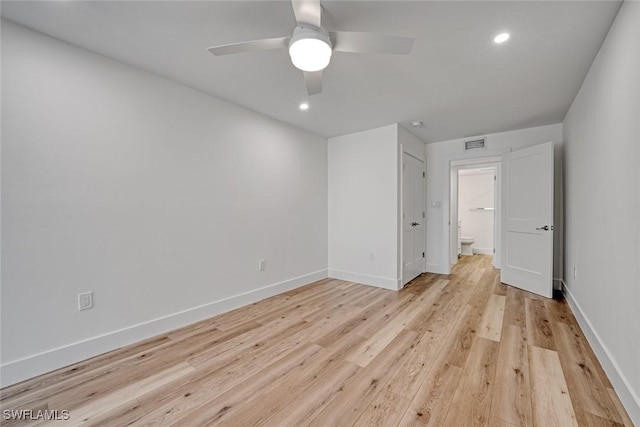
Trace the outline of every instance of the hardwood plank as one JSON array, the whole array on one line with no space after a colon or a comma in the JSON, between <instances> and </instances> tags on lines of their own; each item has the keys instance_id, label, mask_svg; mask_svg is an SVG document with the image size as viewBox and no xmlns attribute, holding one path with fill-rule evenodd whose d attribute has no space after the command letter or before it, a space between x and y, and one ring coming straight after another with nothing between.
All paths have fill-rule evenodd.
<instances>
[{"instance_id":1,"label":"hardwood plank","mask_svg":"<svg viewBox=\"0 0 640 427\"><path fill-rule=\"evenodd\" d=\"M344 394L344 389L362 369L358 366L345 360L338 360L337 369L320 377L312 386L308 388L306 393L301 394L276 414L268 419L264 424L266 426L281 427L279 426L305 426L315 417L334 399L340 399Z\"/></svg>"},{"instance_id":2,"label":"hardwood plank","mask_svg":"<svg viewBox=\"0 0 640 427\"><path fill-rule=\"evenodd\" d=\"M221 426L227 426L262 425L290 404L292 400L304 394L313 397L307 391L324 378L351 374L350 370L354 370L354 375L358 367L341 359L340 354L344 352L345 347L341 346L334 349L326 349L315 355L311 361L291 372L287 375L264 389L260 395L252 399L246 400L241 409L217 424ZM351 336L347 338L354 344L359 342L363 337Z\"/></svg>"},{"instance_id":3,"label":"hardwood plank","mask_svg":"<svg viewBox=\"0 0 640 427\"><path fill-rule=\"evenodd\" d=\"M472 293L468 303L473 306L483 311L491 294L491 289L496 272L494 269L483 269L483 272L479 279L474 286L474 282L466 282L467 285L471 285L472 289Z\"/></svg>"},{"instance_id":4,"label":"hardwood plank","mask_svg":"<svg viewBox=\"0 0 640 427\"><path fill-rule=\"evenodd\" d=\"M612 401L616 407L621 418L623 422L624 427L634 427L633 423L621 402L617 394L613 388L606 388Z\"/></svg>"},{"instance_id":5,"label":"hardwood plank","mask_svg":"<svg viewBox=\"0 0 640 427\"><path fill-rule=\"evenodd\" d=\"M142 380L118 389L96 400L87 403L74 409L70 414L70 420L65 424L70 425L78 425L89 422L95 417L99 416L107 412L115 410L135 400L139 397L154 390L167 385L193 372L194 368L186 362L182 362ZM55 405L61 407L71 407L71 402L62 400Z\"/></svg>"},{"instance_id":6,"label":"hardwood plank","mask_svg":"<svg viewBox=\"0 0 640 427\"><path fill-rule=\"evenodd\" d=\"M447 305L456 295L455 287L451 286L448 280L440 279L430 286L429 291L430 298L423 302L424 308L405 328L419 332L428 329L428 325L432 322L434 318L438 317L442 311L443 307Z\"/></svg>"},{"instance_id":7,"label":"hardwood plank","mask_svg":"<svg viewBox=\"0 0 640 427\"><path fill-rule=\"evenodd\" d=\"M244 334L239 335L211 349L206 350L193 355L189 354L187 359L191 365L197 368L205 366L210 370L221 367L230 361L234 360L236 356L257 350L268 345L296 334L300 331L310 326L307 322L293 318L289 319L279 319L262 327L251 330Z\"/></svg>"},{"instance_id":8,"label":"hardwood plank","mask_svg":"<svg viewBox=\"0 0 640 427\"><path fill-rule=\"evenodd\" d=\"M39 396L45 396L50 387L57 387L57 391L52 390L51 394L54 394L59 391L60 384L67 380L77 383L79 376L88 371L92 373L96 370L120 361L134 355L140 354L146 351L170 342L169 338L165 334L101 355L86 360L52 372L13 385L0 390L0 402L4 405L19 405L26 400L34 400L32 396L34 392ZM20 398L26 395L30 396L25 399Z\"/></svg>"},{"instance_id":9,"label":"hardwood plank","mask_svg":"<svg viewBox=\"0 0 640 427\"><path fill-rule=\"evenodd\" d=\"M507 291L503 321L503 325L506 327L510 325L519 326L526 330L525 300L524 292L510 286Z\"/></svg>"},{"instance_id":10,"label":"hardwood plank","mask_svg":"<svg viewBox=\"0 0 640 427\"><path fill-rule=\"evenodd\" d=\"M390 295L385 301L378 311L368 318L367 322L361 324L351 332L369 339L374 333L376 333L394 317L398 313L416 301L418 297L415 293L411 292L405 293L398 293Z\"/></svg>"},{"instance_id":11,"label":"hardwood plank","mask_svg":"<svg viewBox=\"0 0 640 427\"><path fill-rule=\"evenodd\" d=\"M506 297L504 296L492 294L490 297L482 317L478 331L478 337L484 338L499 342L501 337L502 327Z\"/></svg>"},{"instance_id":12,"label":"hardwood plank","mask_svg":"<svg viewBox=\"0 0 640 427\"><path fill-rule=\"evenodd\" d=\"M451 403L459 382L462 375L462 369L452 364L447 362L446 352L443 352L434 363L415 394L399 425L402 426L431 426L438 427L444 425Z\"/></svg>"},{"instance_id":13,"label":"hardwood plank","mask_svg":"<svg viewBox=\"0 0 640 427\"><path fill-rule=\"evenodd\" d=\"M527 345L524 339L526 333L521 327L510 325L504 331L498 357L498 366L496 374L494 393L491 410L491 416L517 426L529 426L533 425L531 403L531 392L528 353Z\"/></svg>"},{"instance_id":14,"label":"hardwood plank","mask_svg":"<svg viewBox=\"0 0 640 427\"><path fill-rule=\"evenodd\" d=\"M529 345L529 361L531 381L533 421L535 427L565 427L578 426L571 399L557 352L539 347Z\"/></svg>"},{"instance_id":15,"label":"hardwood plank","mask_svg":"<svg viewBox=\"0 0 640 427\"><path fill-rule=\"evenodd\" d=\"M456 333L454 337L454 343L449 352L451 363L462 368L465 364L473 343L476 336L483 310L468 303L461 313L461 318L458 320L460 327L456 329Z\"/></svg>"},{"instance_id":16,"label":"hardwood plank","mask_svg":"<svg viewBox=\"0 0 640 427\"><path fill-rule=\"evenodd\" d=\"M388 304L388 299L383 298L364 308L354 316L343 323L339 323L322 335L317 335L314 337L308 337L308 339L322 346L326 346L353 332L359 325L368 321L371 316L373 316Z\"/></svg>"},{"instance_id":17,"label":"hardwood plank","mask_svg":"<svg viewBox=\"0 0 640 427\"><path fill-rule=\"evenodd\" d=\"M404 355L414 346L418 335L412 331L402 331L372 362L366 369L361 370L355 378L345 387L344 392L339 399L334 399L311 421L310 425L321 427L329 425L351 425L356 421L379 392L381 388L401 365Z\"/></svg>"},{"instance_id":18,"label":"hardwood plank","mask_svg":"<svg viewBox=\"0 0 640 427\"><path fill-rule=\"evenodd\" d=\"M366 409L353 426L362 427L378 426L382 427L387 426L397 425L410 403L410 400L393 392L388 387L381 391L379 395Z\"/></svg>"},{"instance_id":19,"label":"hardwood plank","mask_svg":"<svg viewBox=\"0 0 640 427\"><path fill-rule=\"evenodd\" d=\"M497 363L498 349L499 344L493 341L482 338L475 338L472 349L464 368L462 376L453 398L451 405L456 410L449 410L445 424L453 426L460 426L464 425L489 426L489 421L493 387Z\"/></svg>"},{"instance_id":20,"label":"hardwood plank","mask_svg":"<svg viewBox=\"0 0 640 427\"><path fill-rule=\"evenodd\" d=\"M422 309L422 305L426 299L423 292L417 299L416 302L398 313L392 320L384 325L378 332L374 334L351 353L345 359L362 367L366 367L408 324Z\"/></svg>"},{"instance_id":21,"label":"hardwood plank","mask_svg":"<svg viewBox=\"0 0 640 427\"><path fill-rule=\"evenodd\" d=\"M485 268L475 268L470 275L468 280L472 283L477 283L480 281L486 270Z\"/></svg>"},{"instance_id":22,"label":"hardwood plank","mask_svg":"<svg viewBox=\"0 0 640 427\"><path fill-rule=\"evenodd\" d=\"M220 422L242 408L245 401L255 398L261 393L263 389L287 375L292 371L310 362L317 353L323 351L321 347L314 344L306 344L283 358L269 365L257 375L251 376L241 383L211 400L210 394L206 392L208 384L202 381L193 383L174 391L170 397L160 395L158 400L166 402L161 405L156 405L155 409L140 419L137 423L146 426L160 426L173 424L180 420L180 424L205 425Z\"/></svg>"},{"instance_id":23,"label":"hardwood plank","mask_svg":"<svg viewBox=\"0 0 640 427\"><path fill-rule=\"evenodd\" d=\"M512 424L502 419L494 417L492 417L490 422L490 426L493 427L517 427L517 425Z\"/></svg>"},{"instance_id":24,"label":"hardwood plank","mask_svg":"<svg viewBox=\"0 0 640 427\"><path fill-rule=\"evenodd\" d=\"M610 419L600 417L592 414L588 412L577 410L576 415L578 423L581 427L624 427L624 425L620 423L613 421Z\"/></svg>"},{"instance_id":25,"label":"hardwood plank","mask_svg":"<svg viewBox=\"0 0 640 427\"><path fill-rule=\"evenodd\" d=\"M432 367L440 358L444 357L444 363L452 363L454 359L452 355L458 355L454 349L459 342L459 336L465 325L463 322L458 321L459 318L467 318L462 313L468 313L474 311L472 307L464 303L465 298L459 297L445 305L439 316L430 324L426 325L428 329L403 360L401 365L396 373L390 381L391 390L400 395L412 399Z\"/></svg>"},{"instance_id":26,"label":"hardwood plank","mask_svg":"<svg viewBox=\"0 0 640 427\"><path fill-rule=\"evenodd\" d=\"M499 274L496 274L493 283L492 293L496 295L501 295L506 297L509 289L510 287L507 285L500 282L500 279Z\"/></svg>"},{"instance_id":27,"label":"hardwood plank","mask_svg":"<svg viewBox=\"0 0 640 427\"><path fill-rule=\"evenodd\" d=\"M384 290L386 292L379 292L382 291L380 288L368 287L372 289L366 289L366 291L360 296L350 300L349 304L356 307L365 308L382 299L384 295L388 295L388 291Z\"/></svg>"},{"instance_id":28,"label":"hardwood plank","mask_svg":"<svg viewBox=\"0 0 640 427\"><path fill-rule=\"evenodd\" d=\"M135 399L116 408L95 416L83 423L82 422L83 427L90 426L103 427L117 427L135 424L145 413L145 408L140 403L138 399Z\"/></svg>"},{"instance_id":29,"label":"hardwood plank","mask_svg":"<svg viewBox=\"0 0 640 427\"><path fill-rule=\"evenodd\" d=\"M571 326L560 322L555 322L554 328L557 344L560 350L559 357L570 394L576 411L583 411L621 424L622 420L605 386L601 381L598 373L598 369L585 351L580 335L573 331Z\"/></svg>"},{"instance_id":30,"label":"hardwood plank","mask_svg":"<svg viewBox=\"0 0 640 427\"><path fill-rule=\"evenodd\" d=\"M225 363L217 360L212 364L202 366L182 384L180 384L169 392L153 395L141 402L146 407L155 411L146 418L144 425L152 424L151 420L163 419L170 419L180 416L188 409L193 410L197 405L217 397L239 384L258 375L271 363L277 363L281 360L285 360L288 355L297 351L303 343L304 339L300 333L289 335L286 331L273 337L267 345L249 348L240 355L232 358ZM158 416L158 406L165 411Z\"/></svg>"},{"instance_id":31,"label":"hardwood plank","mask_svg":"<svg viewBox=\"0 0 640 427\"><path fill-rule=\"evenodd\" d=\"M549 317L552 322L560 322L568 324L576 324L577 322L567 303L564 299L560 300L554 299L548 299L544 301Z\"/></svg>"},{"instance_id":32,"label":"hardwood plank","mask_svg":"<svg viewBox=\"0 0 640 427\"><path fill-rule=\"evenodd\" d=\"M595 354L589 344L584 334L580 329L576 321L570 323L566 323L569 328L574 335L577 347L579 346L581 353L584 357L590 360L592 367L598 376L602 384L607 388L613 388L611 383L604 370L600 364Z\"/></svg>"},{"instance_id":33,"label":"hardwood plank","mask_svg":"<svg viewBox=\"0 0 640 427\"><path fill-rule=\"evenodd\" d=\"M204 333L195 335L193 339L186 342L181 341L164 343L156 347L128 356L121 361L112 363L94 370L83 371L77 378L69 378L43 390L19 398L9 404L18 406L30 400L47 399L53 406L61 399L67 399L73 405L64 409L71 409L88 401L97 399L117 388L122 387L129 383L141 380L158 371L173 365L181 361L190 354L199 352L217 345L232 337L251 329L256 326L246 324L242 324L237 329L217 334Z\"/></svg>"},{"instance_id":34,"label":"hardwood plank","mask_svg":"<svg viewBox=\"0 0 640 427\"><path fill-rule=\"evenodd\" d=\"M530 345L531 345L552 350L556 350L556 344L554 340L550 322L545 306L544 301L536 299L531 299L528 295L525 299L525 306L527 329L527 337Z\"/></svg>"}]
</instances>

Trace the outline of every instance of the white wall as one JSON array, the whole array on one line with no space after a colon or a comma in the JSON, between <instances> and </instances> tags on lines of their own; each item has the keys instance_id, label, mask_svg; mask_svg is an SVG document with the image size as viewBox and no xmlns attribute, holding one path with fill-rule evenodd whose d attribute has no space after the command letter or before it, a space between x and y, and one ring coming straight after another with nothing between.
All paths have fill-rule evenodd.
<instances>
[{"instance_id":1,"label":"white wall","mask_svg":"<svg viewBox=\"0 0 640 427\"><path fill-rule=\"evenodd\" d=\"M3 385L67 364L326 276L327 258L327 143L324 139L131 67L6 22L2 21L2 376ZM77 292L94 291L95 308L78 313ZM393 188L395 180L382 173L371 185L372 192L379 192L379 181ZM266 259L266 272L257 272L258 259ZM390 275L394 267L384 265L378 274ZM378 155L395 155L392 148ZM395 242L393 226L388 237ZM387 215L394 219L393 205Z\"/></svg>"},{"instance_id":2,"label":"white wall","mask_svg":"<svg viewBox=\"0 0 640 427\"><path fill-rule=\"evenodd\" d=\"M399 263L399 191L398 126L394 124L381 128L330 138L328 144L329 212L328 216L329 276L397 290L400 278Z\"/></svg>"},{"instance_id":3,"label":"white wall","mask_svg":"<svg viewBox=\"0 0 640 427\"><path fill-rule=\"evenodd\" d=\"M484 155L494 155L503 150L515 150L550 141L556 142L556 150L556 198L555 203L556 209L556 231L553 239L559 239L562 234L561 225L561 168L560 153L562 137L562 124L551 125L506 132L471 137L426 144L427 198L427 271L446 275L449 271L449 232L448 228L449 216L449 164L452 159L459 159L467 157L480 157ZM487 148L472 154L464 153L463 144L464 140L473 139L483 136L487 138ZM559 277L561 262L557 259L554 263L555 277ZM555 254L561 258L561 250L555 248ZM440 207L433 207L434 202L439 202Z\"/></svg>"},{"instance_id":4,"label":"white wall","mask_svg":"<svg viewBox=\"0 0 640 427\"><path fill-rule=\"evenodd\" d=\"M494 244L494 238L493 234L494 228L494 210L478 210L477 208L494 208L494 171L484 171L472 170L474 171L460 174L458 181L458 217L462 222L461 232L463 237L470 237L474 239L473 249L479 253L490 254L493 252Z\"/></svg>"},{"instance_id":5,"label":"white wall","mask_svg":"<svg viewBox=\"0 0 640 427\"><path fill-rule=\"evenodd\" d=\"M623 4L616 19L564 121L566 218L566 283L568 298L590 341L636 425L640 425L640 272L640 145L638 141L640 128L640 3L631 1ZM575 279L571 273L574 267L578 269Z\"/></svg>"}]
</instances>

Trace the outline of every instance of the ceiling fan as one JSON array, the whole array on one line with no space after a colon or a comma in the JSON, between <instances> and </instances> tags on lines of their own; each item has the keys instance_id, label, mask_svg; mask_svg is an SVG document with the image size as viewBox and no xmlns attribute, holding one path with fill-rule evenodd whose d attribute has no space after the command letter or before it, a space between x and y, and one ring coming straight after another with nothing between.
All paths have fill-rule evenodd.
<instances>
[{"instance_id":1,"label":"ceiling fan","mask_svg":"<svg viewBox=\"0 0 640 427\"><path fill-rule=\"evenodd\" d=\"M222 55L288 48L293 65L303 71L308 95L314 95L322 92L322 71L329 63L333 52L396 54L408 54L411 49L414 39L409 37L392 36L372 33L343 31L327 32L321 23L322 8L319 0L292 0L293 9L297 24L290 37L270 38L211 47L207 49L214 55Z\"/></svg>"}]
</instances>

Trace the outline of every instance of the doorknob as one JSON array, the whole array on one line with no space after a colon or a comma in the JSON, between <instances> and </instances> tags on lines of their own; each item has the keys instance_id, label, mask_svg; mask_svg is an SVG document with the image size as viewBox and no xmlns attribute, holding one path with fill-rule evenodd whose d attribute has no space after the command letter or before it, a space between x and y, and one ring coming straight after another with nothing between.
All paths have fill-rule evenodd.
<instances>
[{"instance_id":1,"label":"doorknob","mask_svg":"<svg viewBox=\"0 0 640 427\"><path fill-rule=\"evenodd\" d=\"M411 223L412 226L416 226L421 225L419 223L415 222Z\"/></svg>"},{"instance_id":2,"label":"doorknob","mask_svg":"<svg viewBox=\"0 0 640 427\"><path fill-rule=\"evenodd\" d=\"M552 230L553 230L553 226L549 227L551 226L546 225L542 227L537 227L536 230L542 230L547 231L551 229Z\"/></svg>"}]
</instances>

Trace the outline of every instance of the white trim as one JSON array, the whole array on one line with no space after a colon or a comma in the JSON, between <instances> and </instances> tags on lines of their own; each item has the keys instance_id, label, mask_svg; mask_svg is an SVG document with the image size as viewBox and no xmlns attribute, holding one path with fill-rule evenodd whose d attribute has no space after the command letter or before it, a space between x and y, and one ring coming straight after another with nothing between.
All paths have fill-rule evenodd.
<instances>
[{"instance_id":1,"label":"white trim","mask_svg":"<svg viewBox=\"0 0 640 427\"><path fill-rule=\"evenodd\" d=\"M5 363L0 368L1 387L4 387L78 362L116 349L217 315L328 277L327 270L320 270L311 273L216 301L205 304L90 338Z\"/></svg>"},{"instance_id":2,"label":"white trim","mask_svg":"<svg viewBox=\"0 0 640 427\"><path fill-rule=\"evenodd\" d=\"M453 167L463 165L469 165L479 163L489 163L501 161L502 155L512 151L512 147L503 147L503 148L487 150L482 152L474 152L474 150L463 153L451 154L444 157L446 174L445 175L443 194L448 196L443 198L442 209L443 213L442 218L442 225L443 235L448 237L442 240L444 244L442 249L446 255L445 259L446 261L445 265L439 267L438 274L450 274L451 270L451 232L451 216L450 205L452 195L451 188L452 183L451 176Z\"/></svg>"},{"instance_id":3,"label":"white trim","mask_svg":"<svg viewBox=\"0 0 640 427\"><path fill-rule=\"evenodd\" d=\"M489 255L493 255L493 248L481 248L471 247L473 254Z\"/></svg>"},{"instance_id":4,"label":"white trim","mask_svg":"<svg viewBox=\"0 0 640 427\"><path fill-rule=\"evenodd\" d=\"M586 337L607 375L627 412L635 425L640 426L640 399L633 389L625 376L620 369L616 361L583 311L566 284L562 280L563 288L563 292L568 303Z\"/></svg>"},{"instance_id":5,"label":"white trim","mask_svg":"<svg viewBox=\"0 0 640 427\"><path fill-rule=\"evenodd\" d=\"M493 168L493 173L495 177L494 186L494 207L493 235L494 247L485 252L481 247L479 254L493 255L492 265L496 268L500 269L501 259L501 203L502 155L498 156L494 154L488 157L476 157L468 159L464 158L455 160L448 160L449 170L448 176L449 180L447 195L448 205L445 204L445 210L448 210L448 219L445 230L448 234L448 251L447 258L449 262L449 269L439 274L450 274L450 268L457 263L458 256L457 251L457 230L459 217L458 204L458 200L459 172L463 170L482 168ZM493 150L502 152L504 154L512 151L509 147L501 150Z\"/></svg>"},{"instance_id":6,"label":"white trim","mask_svg":"<svg viewBox=\"0 0 640 427\"><path fill-rule=\"evenodd\" d=\"M396 279L378 276L364 274L331 269L328 272L328 277L341 280L374 286L397 291L402 287L402 279Z\"/></svg>"}]
</instances>

